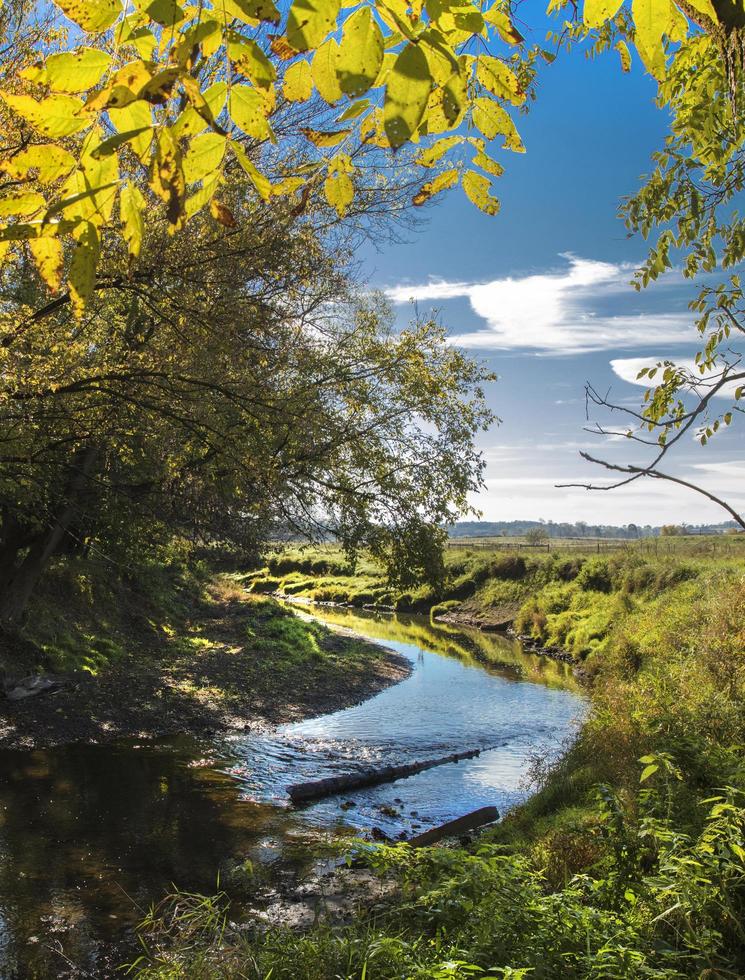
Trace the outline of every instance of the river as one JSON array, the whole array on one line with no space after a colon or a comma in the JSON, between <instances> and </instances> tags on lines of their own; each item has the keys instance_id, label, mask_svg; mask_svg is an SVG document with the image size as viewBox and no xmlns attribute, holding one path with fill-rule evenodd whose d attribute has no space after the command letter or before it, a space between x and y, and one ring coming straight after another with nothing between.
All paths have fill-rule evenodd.
<instances>
[{"instance_id":1,"label":"river","mask_svg":"<svg viewBox=\"0 0 745 980\"><path fill-rule=\"evenodd\" d=\"M411 660L411 677L363 703L332 714L280 727L270 734L235 735L206 745L186 738L155 744L132 739L107 746L70 746L52 750L0 752L0 976L5 980L36 980L72 976L113 977L116 965L138 954L132 926L171 886L211 892L238 880L245 900L246 877L235 871L249 860L263 883L293 879L311 867L329 841L378 828L392 838L415 833L481 806L496 805L503 814L527 795L525 778L532 756L553 753L574 730L585 703L567 666L522 651L518 643L501 636L430 624L426 617L385 615L321 607L313 615L378 641ZM288 806L286 784L376 765L431 758L481 748L479 757L425 771L407 779L332 798L297 810Z\"/></svg>"}]
</instances>

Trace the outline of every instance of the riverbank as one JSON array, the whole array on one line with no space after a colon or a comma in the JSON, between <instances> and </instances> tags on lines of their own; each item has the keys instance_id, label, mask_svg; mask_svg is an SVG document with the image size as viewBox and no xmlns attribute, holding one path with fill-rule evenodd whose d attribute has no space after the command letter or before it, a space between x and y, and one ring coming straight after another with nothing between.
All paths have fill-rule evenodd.
<instances>
[{"instance_id":1,"label":"riverbank","mask_svg":"<svg viewBox=\"0 0 745 980\"><path fill-rule=\"evenodd\" d=\"M149 740L179 734L204 736L269 726L323 714L354 704L407 677L411 668L404 659L374 643L300 619L271 599L247 595L234 577L180 567L144 569L134 582L115 578L109 569L86 561L58 569L35 600L26 626L16 634L3 636L0 659L6 691L16 688L19 677L40 675L53 678L57 690L15 701L0 697L0 748L33 748L75 743L96 744L130 736Z\"/></svg>"},{"instance_id":2,"label":"riverbank","mask_svg":"<svg viewBox=\"0 0 745 980\"><path fill-rule=\"evenodd\" d=\"M742 561L675 558L649 561L634 553L609 557L535 559L513 555L509 566L502 556L455 557L447 588L466 587L481 605L519 602L513 628L582 660L592 708L583 727L557 757L536 758L530 774L536 793L470 847L429 848L415 853L405 846L379 847L368 853L371 868L394 877L399 889L393 900L341 929L323 921L304 933L289 929L228 931L189 948L177 928L165 936L156 923L152 954L137 973L138 980L185 977L196 962L203 977L324 980L327 976L464 980L476 976L555 978L654 977L658 979L745 976L745 786L741 747L745 741L745 566ZM336 583L319 585L322 601L344 601L344 596L377 589L369 569L363 584L335 570ZM283 576L305 575L298 594L311 590L308 573L298 569ZM409 593L406 603L425 602Z\"/></svg>"}]
</instances>

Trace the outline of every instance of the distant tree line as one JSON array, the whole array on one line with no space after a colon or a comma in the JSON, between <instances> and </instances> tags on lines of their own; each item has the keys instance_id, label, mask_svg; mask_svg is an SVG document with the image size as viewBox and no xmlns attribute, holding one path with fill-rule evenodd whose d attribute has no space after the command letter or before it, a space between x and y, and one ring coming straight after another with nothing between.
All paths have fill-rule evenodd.
<instances>
[{"instance_id":1,"label":"distant tree line","mask_svg":"<svg viewBox=\"0 0 745 980\"><path fill-rule=\"evenodd\" d=\"M630 523L626 525L591 525L581 521L573 523L546 521L515 520L515 521L484 522L474 521L459 522L450 529L450 537L457 537L526 536L540 530L544 532L546 537L557 538L572 538L579 537L635 539L645 537L653 537L670 534L672 525L655 526ZM707 533L711 534L724 533L738 526L733 520L719 524L693 525L675 525L675 533Z\"/></svg>"}]
</instances>

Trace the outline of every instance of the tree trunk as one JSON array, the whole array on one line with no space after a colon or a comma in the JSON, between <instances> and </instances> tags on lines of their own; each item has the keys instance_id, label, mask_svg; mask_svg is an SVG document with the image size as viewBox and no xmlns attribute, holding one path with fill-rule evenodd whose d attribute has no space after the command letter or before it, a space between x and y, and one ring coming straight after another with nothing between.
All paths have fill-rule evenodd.
<instances>
[{"instance_id":1,"label":"tree trunk","mask_svg":"<svg viewBox=\"0 0 745 980\"><path fill-rule=\"evenodd\" d=\"M4 585L0 594L0 621L13 625L19 624L35 587L50 558L58 551L71 525L79 512L80 498L87 484L88 477L98 455L96 448L90 447L79 452L71 465L71 475L62 497L60 506L47 531L36 536L26 556L18 566L5 572Z\"/></svg>"}]
</instances>

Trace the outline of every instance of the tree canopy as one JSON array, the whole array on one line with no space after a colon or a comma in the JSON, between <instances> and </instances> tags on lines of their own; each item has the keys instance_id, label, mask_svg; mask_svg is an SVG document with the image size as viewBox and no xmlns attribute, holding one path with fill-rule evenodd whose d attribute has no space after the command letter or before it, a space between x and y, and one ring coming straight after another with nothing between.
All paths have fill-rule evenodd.
<instances>
[{"instance_id":1,"label":"tree canopy","mask_svg":"<svg viewBox=\"0 0 745 980\"><path fill-rule=\"evenodd\" d=\"M295 0L284 8L269 0L203 0L193 5L170 0L121 4L120 0L61 0L54 4L12 0L1 9L5 48L0 74L2 104L0 166L7 178L0 194L0 242L8 260L15 261L24 242L47 285L56 291L67 281L78 314L93 295L103 235L123 241L133 262L141 251L145 213L160 208L172 233L181 232L202 208L227 228L237 221L223 198L235 174L247 175L256 196L265 203L288 195L299 209L318 188L342 216L352 204L358 186L357 157L364 146L388 156L407 144L417 145L411 161L426 174L412 201L418 205L459 182L470 201L490 215L499 209L490 185L503 166L486 152L486 142L497 140L508 150L523 151L514 113L530 99L538 57L554 58L540 47L527 48L508 3L464 0L382 0L343 7L338 0ZM581 21L572 16L562 33L581 37L591 31L600 47L614 42L626 70L632 41L647 69L664 84L671 48L690 58L711 50L730 75L741 27L735 5L709 0L632 0L586 0ZM283 125L289 109L318 102L327 110L320 125ZM549 12L563 14L563 0L551 0Z\"/></svg>"}]
</instances>

